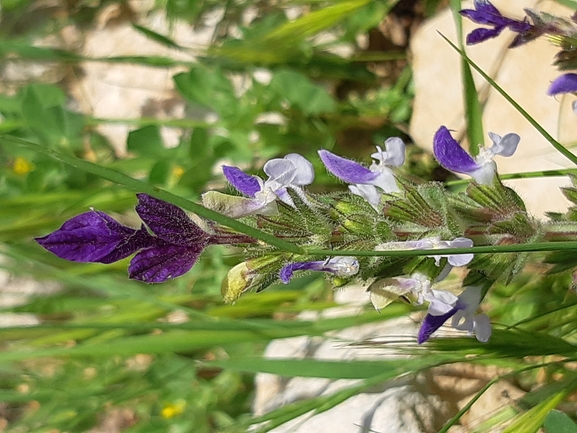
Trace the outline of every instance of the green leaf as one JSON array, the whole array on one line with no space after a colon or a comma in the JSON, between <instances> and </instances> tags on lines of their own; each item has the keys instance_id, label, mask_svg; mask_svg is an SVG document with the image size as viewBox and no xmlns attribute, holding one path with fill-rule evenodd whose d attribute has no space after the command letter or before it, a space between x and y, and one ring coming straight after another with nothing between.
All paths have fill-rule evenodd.
<instances>
[{"instance_id":1,"label":"green leaf","mask_svg":"<svg viewBox=\"0 0 577 433\"><path fill-rule=\"evenodd\" d=\"M142 26L136 24L132 24L133 28L143 34L150 39L163 45L173 48L177 49L181 49L183 48L171 39L167 37Z\"/></svg>"},{"instance_id":2,"label":"green leaf","mask_svg":"<svg viewBox=\"0 0 577 433\"><path fill-rule=\"evenodd\" d=\"M465 59L466 54L464 54L461 59L462 82L467 134L469 145L469 150L472 155L478 154L478 145L484 143L483 127L482 122L482 108L478 96L470 66ZM462 9L461 0L451 0L451 7L458 34L459 46L464 53L463 45L462 16L457 12Z\"/></svg>"},{"instance_id":3,"label":"green leaf","mask_svg":"<svg viewBox=\"0 0 577 433\"><path fill-rule=\"evenodd\" d=\"M270 88L277 94L288 101L293 105L301 109L303 113L311 115L322 113L334 112L336 108L336 103L326 90L319 86L312 83L307 77L300 73L289 70L279 70L273 77L270 83Z\"/></svg>"},{"instance_id":4,"label":"green leaf","mask_svg":"<svg viewBox=\"0 0 577 433\"><path fill-rule=\"evenodd\" d=\"M130 132L127 139L127 147L128 151L133 152L141 156L156 158L163 157L166 152L158 126L150 125Z\"/></svg>"},{"instance_id":5,"label":"green leaf","mask_svg":"<svg viewBox=\"0 0 577 433\"><path fill-rule=\"evenodd\" d=\"M31 84L24 90L24 94L22 102L22 114L31 129L45 141L52 145L71 149L75 150L81 146L81 142L78 138L83 125L82 117L65 109L64 106L66 98L63 92L55 86L46 84Z\"/></svg>"},{"instance_id":6,"label":"green leaf","mask_svg":"<svg viewBox=\"0 0 577 433\"><path fill-rule=\"evenodd\" d=\"M238 102L233 85L229 79L217 68L209 68L200 64L193 65L189 72L175 75L174 79L176 87L181 94L188 100L204 107L209 108L221 115L224 118L233 118L237 113Z\"/></svg>"},{"instance_id":7,"label":"green leaf","mask_svg":"<svg viewBox=\"0 0 577 433\"><path fill-rule=\"evenodd\" d=\"M149 174L149 180L151 183L160 185L165 184L170 174L171 169L172 165L170 161L166 160L160 160L154 164Z\"/></svg>"},{"instance_id":8,"label":"green leaf","mask_svg":"<svg viewBox=\"0 0 577 433\"><path fill-rule=\"evenodd\" d=\"M549 433L577 433L577 424L568 416L564 413L557 410L551 410L548 414L545 420L544 424L545 430Z\"/></svg>"},{"instance_id":9,"label":"green leaf","mask_svg":"<svg viewBox=\"0 0 577 433\"><path fill-rule=\"evenodd\" d=\"M573 0L554 0L558 3L573 9L576 10L577 10L577 1Z\"/></svg>"},{"instance_id":10,"label":"green leaf","mask_svg":"<svg viewBox=\"0 0 577 433\"><path fill-rule=\"evenodd\" d=\"M557 406L562 401L565 396L565 392L559 392L517 417L517 419L504 430L503 433L535 433L543 424L549 412Z\"/></svg>"}]
</instances>

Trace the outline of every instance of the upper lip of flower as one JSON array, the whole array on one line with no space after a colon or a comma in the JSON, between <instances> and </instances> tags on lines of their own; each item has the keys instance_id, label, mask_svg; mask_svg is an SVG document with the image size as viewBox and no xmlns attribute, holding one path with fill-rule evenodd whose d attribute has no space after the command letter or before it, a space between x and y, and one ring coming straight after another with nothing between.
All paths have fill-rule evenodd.
<instances>
[{"instance_id":1,"label":"upper lip of flower","mask_svg":"<svg viewBox=\"0 0 577 433\"><path fill-rule=\"evenodd\" d=\"M493 133L488 133L493 143L491 147L485 148L481 148L479 154L476 158L471 157L459 144L451 135L450 131L445 126L441 126L435 134L433 141L433 145L434 155L441 165L449 170L459 173L468 174L474 178L478 183L486 184L490 184L496 172L496 167L493 161L493 156L498 155L508 157L514 154L521 138L517 134L509 133L502 137Z\"/></svg>"},{"instance_id":2,"label":"upper lip of flower","mask_svg":"<svg viewBox=\"0 0 577 433\"><path fill-rule=\"evenodd\" d=\"M551 96L563 93L572 93L577 92L577 73L567 73L560 76L553 81L547 90L547 94Z\"/></svg>"}]
</instances>

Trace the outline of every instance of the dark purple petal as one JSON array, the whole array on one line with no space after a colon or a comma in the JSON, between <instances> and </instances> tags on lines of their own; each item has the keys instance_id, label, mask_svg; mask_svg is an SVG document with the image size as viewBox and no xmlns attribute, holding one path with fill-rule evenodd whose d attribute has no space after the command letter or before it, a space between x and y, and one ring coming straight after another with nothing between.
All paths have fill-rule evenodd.
<instances>
[{"instance_id":1,"label":"dark purple petal","mask_svg":"<svg viewBox=\"0 0 577 433\"><path fill-rule=\"evenodd\" d=\"M460 14L478 24L491 25L504 25L510 20L503 16L497 8L487 1L475 1L474 4L475 9L466 9L459 12Z\"/></svg>"},{"instance_id":2,"label":"dark purple petal","mask_svg":"<svg viewBox=\"0 0 577 433\"><path fill-rule=\"evenodd\" d=\"M142 251L135 256L131 261L128 270L130 278L149 283L160 283L182 275L190 270L197 260L202 252L204 246L198 245L194 247L186 247L161 243L154 247Z\"/></svg>"},{"instance_id":3,"label":"dark purple petal","mask_svg":"<svg viewBox=\"0 0 577 433\"><path fill-rule=\"evenodd\" d=\"M231 185L240 192L250 197L254 198L256 193L261 190L261 186L256 178L243 172L243 171L236 167L228 166L223 166L223 172L226 178Z\"/></svg>"},{"instance_id":4,"label":"dark purple petal","mask_svg":"<svg viewBox=\"0 0 577 433\"><path fill-rule=\"evenodd\" d=\"M461 147L457 141L453 139L449 131L445 126L441 126L434 136L433 150L436 158L442 166L449 170L459 173L470 173L480 168L480 167L468 153Z\"/></svg>"},{"instance_id":5,"label":"dark purple petal","mask_svg":"<svg viewBox=\"0 0 577 433\"><path fill-rule=\"evenodd\" d=\"M328 171L347 183L356 184L369 184L377 178L379 174L378 172L374 172L356 162L338 156L326 150L320 150L318 153Z\"/></svg>"},{"instance_id":6,"label":"dark purple petal","mask_svg":"<svg viewBox=\"0 0 577 433\"><path fill-rule=\"evenodd\" d=\"M562 93L570 93L577 92L577 73L568 73L563 75L562 75L553 81L548 89L547 94L551 96L556 95Z\"/></svg>"},{"instance_id":7,"label":"dark purple petal","mask_svg":"<svg viewBox=\"0 0 577 433\"><path fill-rule=\"evenodd\" d=\"M136 230L122 225L103 212L97 211L91 211L76 216L65 222L60 229L44 237L34 238L40 245L57 256L64 259L77 262L98 262L112 253L118 245L125 242L135 234Z\"/></svg>"},{"instance_id":8,"label":"dark purple petal","mask_svg":"<svg viewBox=\"0 0 577 433\"><path fill-rule=\"evenodd\" d=\"M141 228L135 232L132 236L120 242L112 252L98 260L99 263L108 264L118 261L125 258L142 249L151 247L157 243L157 238L153 237L143 225Z\"/></svg>"},{"instance_id":9,"label":"dark purple petal","mask_svg":"<svg viewBox=\"0 0 577 433\"><path fill-rule=\"evenodd\" d=\"M467 35L466 40L467 45L472 45L477 44L489 39L497 37L505 28L505 26L499 26L501 27L496 27L492 29L480 28L474 30Z\"/></svg>"},{"instance_id":10,"label":"dark purple petal","mask_svg":"<svg viewBox=\"0 0 577 433\"><path fill-rule=\"evenodd\" d=\"M191 247L197 245L202 245L201 249L205 247L210 239L210 235L205 232L191 220L183 210L176 206L145 194L136 194L139 202L135 209L140 217L154 234L168 243L181 246Z\"/></svg>"},{"instance_id":11,"label":"dark purple petal","mask_svg":"<svg viewBox=\"0 0 577 433\"><path fill-rule=\"evenodd\" d=\"M433 333L437 330L450 318L461 308L455 306L453 309L446 313L442 315L434 316L436 315L427 314L419 330L417 340L418 344L421 344L427 341Z\"/></svg>"},{"instance_id":12,"label":"dark purple petal","mask_svg":"<svg viewBox=\"0 0 577 433\"><path fill-rule=\"evenodd\" d=\"M311 261L309 262L299 262L291 263L286 265L280 270L279 277L282 282L286 284L289 282L293 275L294 271L301 270L322 270L324 262L320 261Z\"/></svg>"}]
</instances>

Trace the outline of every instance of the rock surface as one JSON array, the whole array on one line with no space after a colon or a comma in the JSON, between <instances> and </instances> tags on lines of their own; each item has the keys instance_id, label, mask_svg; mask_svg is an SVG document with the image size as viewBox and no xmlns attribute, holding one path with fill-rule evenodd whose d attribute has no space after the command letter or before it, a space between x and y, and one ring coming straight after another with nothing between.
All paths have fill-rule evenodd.
<instances>
[{"instance_id":1,"label":"rock surface","mask_svg":"<svg viewBox=\"0 0 577 433\"><path fill-rule=\"evenodd\" d=\"M467 54L486 72L543 127L556 139L566 146L577 141L577 118L571 109L572 96L556 98L545 95L550 82L561 73L552 65L557 49L546 40L538 40L514 49L506 49L513 38L512 32L505 31L499 37L477 45L466 47ZM423 25L412 40L413 64L415 87L414 111L410 131L415 143L432 151L432 137L441 124L456 131L456 135L463 140L465 123L461 83L460 56L442 39L439 32L456 43L456 33L453 17L449 11L444 11ZM483 123L485 132L490 131L502 135L513 131L522 137L517 153L512 158L496 158L500 173L508 173L560 169L574 166L570 161L558 153L544 137L476 72L474 77L481 101L485 103L483 111ZM555 177L507 181L521 196L535 216L541 216L547 211L565 211L569 203L560 192L559 187L571 184L566 177ZM494 4L503 12L515 17L522 17L522 8L533 8L562 16L571 16L571 10L552 1L538 2L531 0L494 0ZM463 20L465 34L478 26L467 20ZM487 136L485 144L491 143Z\"/></svg>"}]
</instances>

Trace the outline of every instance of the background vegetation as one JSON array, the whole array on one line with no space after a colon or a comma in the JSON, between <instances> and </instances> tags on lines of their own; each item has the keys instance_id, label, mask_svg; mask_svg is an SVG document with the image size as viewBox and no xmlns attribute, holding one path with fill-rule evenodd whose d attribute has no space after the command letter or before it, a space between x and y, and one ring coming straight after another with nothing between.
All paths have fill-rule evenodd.
<instances>
[{"instance_id":1,"label":"background vegetation","mask_svg":"<svg viewBox=\"0 0 577 433\"><path fill-rule=\"evenodd\" d=\"M574 366L577 304L570 269L551 277L536 257L530 273L493 289L489 301L491 318L498 325L488 345L467 338L435 339L411 361L318 362L265 360L260 355L270 339L304 335L324 335L328 331L404 315L410 309L395 305L378 314L369 306L361 315L310 322L294 320L302 310L321 310L334 306L331 288L314 276L296 279L289 284L242 296L235 306L221 303L220 281L240 257L229 250L211 247L188 275L155 287L127 280L125 261L110 266L70 263L46 253L32 240L59 227L66 219L91 207L114 214L136 227L134 182L111 183L104 169L111 169L194 202L207 189L226 187L215 169L223 160L257 173L266 159L298 151L317 165L315 188L326 190L339 188L319 164L316 151L321 148L364 159L374 145L393 135L406 137L413 92L406 50L411 27L443 5L438 1L256 1L241 2L158 0L150 13L163 10L171 21L201 28L209 15L219 12L212 44L202 49L182 46L169 35L150 30L129 1L73 0L44 3L27 0L3 0L0 29L0 53L3 75L0 97L0 263L18 288L31 280L41 282L23 304L4 306L3 313L32 313L39 323L33 326L6 326L0 329L0 427L9 432L86 431L112 423L125 432L242 432L255 423L265 431L312 409L326 411L354 393L406 373L414 374L436 365L464 361L501 366L507 378L529 392L521 403L500 413L495 422L514 420L507 431L534 432L547 420L549 432L577 431L569 416L553 409L558 406L574 418L577 378ZM82 114L69 88L88 61L137 64L152 68L180 67L173 79L178 97L187 102L184 118L101 119ZM87 59L77 50L38 43L69 25L89 33L106 7L118 10L117 22L129 23L151 41L176 50L189 60L152 56ZM293 403L255 420L250 414L254 372L298 376L363 379L357 387L331 396ZM429 157L410 147L410 161L403 169L411 179L446 179ZM127 154L121 157L97 127L117 123L133 125L126 143ZM10 81L7 70L16 66L21 73L38 65L53 65L59 72L56 78ZM386 16L404 24L405 41L394 42L386 33ZM161 132L165 126L178 130L180 139L176 147L165 148ZM97 164L102 170L91 171L73 162L75 158Z\"/></svg>"}]
</instances>

